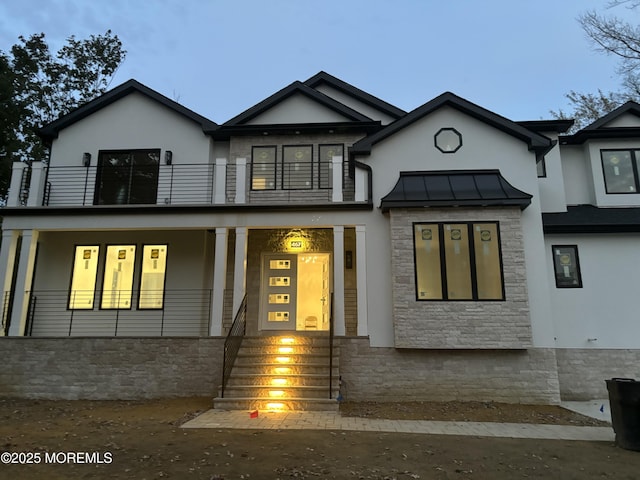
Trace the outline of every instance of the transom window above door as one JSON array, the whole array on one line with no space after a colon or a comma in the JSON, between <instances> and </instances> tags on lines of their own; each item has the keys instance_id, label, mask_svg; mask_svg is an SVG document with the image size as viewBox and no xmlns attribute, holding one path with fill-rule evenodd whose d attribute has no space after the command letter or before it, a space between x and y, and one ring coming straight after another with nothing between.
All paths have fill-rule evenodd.
<instances>
[{"instance_id":1,"label":"transom window above door","mask_svg":"<svg viewBox=\"0 0 640 480\"><path fill-rule=\"evenodd\" d=\"M98 205L146 204L157 204L160 149L141 149L135 150L99 151L94 203Z\"/></svg>"}]
</instances>

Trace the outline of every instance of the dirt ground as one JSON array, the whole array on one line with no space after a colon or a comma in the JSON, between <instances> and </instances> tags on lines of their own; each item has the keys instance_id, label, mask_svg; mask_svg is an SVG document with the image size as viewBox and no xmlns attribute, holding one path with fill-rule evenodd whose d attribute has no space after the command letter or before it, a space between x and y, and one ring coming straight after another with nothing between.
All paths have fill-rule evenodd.
<instances>
[{"instance_id":1,"label":"dirt ground","mask_svg":"<svg viewBox=\"0 0 640 480\"><path fill-rule=\"evenodd\" d=\"M267 431L200 429L179 429L181 424L211 407L211 398L185 398L137 402L115 401L37 401L0 399L0 459L0 479L198 479L211 480L252 479L484 479L499 480L525 478L554 479L640 479L640 452L627 451L607 442L549 441L366 432L316 431ZM380 418L489 421L594 425L600 423L556 407L522 406L483 403L415 403L396 404L342 404L343 414Z\"/></svg>"}]
</instances>

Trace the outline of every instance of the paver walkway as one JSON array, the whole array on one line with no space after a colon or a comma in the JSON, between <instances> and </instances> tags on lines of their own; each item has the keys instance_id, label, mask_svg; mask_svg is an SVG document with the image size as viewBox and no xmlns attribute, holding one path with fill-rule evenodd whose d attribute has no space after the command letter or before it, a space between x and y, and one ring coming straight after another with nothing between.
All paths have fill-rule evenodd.
<instances>
[{"instance_id":1,"label":"paver walkway","mask_svg":"<svg viewBox=\"0 0 640 480\"><path fill-rule=\"evenodd\" d=\"M336 412L276 412L260 411L257 417L252 418L249 411L210 410L184 424L182 428L251 429L288 430L286 429L369 431L445 435L464 435L494 437L600 441L614 441L615 436L612 427L587 427L556 425L501 423L434 421L375 419L353 417L344 417Z\"/></svg>"}]
</instances>

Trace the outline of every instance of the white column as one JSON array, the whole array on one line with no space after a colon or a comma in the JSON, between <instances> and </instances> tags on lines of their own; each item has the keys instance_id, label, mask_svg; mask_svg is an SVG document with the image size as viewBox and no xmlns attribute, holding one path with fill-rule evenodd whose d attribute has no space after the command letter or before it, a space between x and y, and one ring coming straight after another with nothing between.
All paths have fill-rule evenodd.
<instances>
[{"instance_id":1,"label":"white column","mask_svg":"<svg viewBox=\"0 0 640 480\"><path fill-rule=\"evenodd\" d=\"M32 167L28 201L27 202L27 206L42 206L44 191L45 172L44 171L42 162L33 162Z\"/></svg>"},{"instance_id":2,"label":"white column","mask_svg":"<svg viewBox=\"0 0 640 480\"><path fill-rule=\"evenodd\" d=\"M344 336L346 332L344 310L345 303L344 294L344 226L333 226L334 238L334 278L333 285L334 289L333 294L333 312L334 334L337 336Z\"/></svg>"},{"instance_id":3,"label":"white column","mask_svg":"<svg viewBox=\"0 0 640 480\"><path fill-rule=\"evenodd\" d=\"M214 204L222 204L226 203L226 184L227 158L216 158L215 163L215 170L214 179L215 183L214 198Z\"/></svg>"},{"instance_id":4,"label":"white column","mask_svg":"<svg viewBox=\"0 0 640 480\"><path fill-rule=\"evenodd\" d=\"M4 312L5 300L7 300L7 296L11 290L16 253L16 249L19 236L19 231L15 230L4 230L2 233L2 243L0 249L0 272L4 272L2 279L2 287L0 290L0 320ZM0 336L4 334L4 329L0 328Z\"/></svg>"},{"instance_id":5,"label":"white column","mask_svg":"<svg viewBox=\"0 0 640 480\"><path fill-rule=\"evenodd\" d=\"M237 313L246 291L246 266L247 244L247 231L246 227L237 227L236 230L235 253L234 270L233 310L232 315Z\"/></svg>"},{"instance_id":6,"label":"white column","mask_svg":"<svg viewBox=\"0 0 640 480\"><path fill-rule=\"evenodd\" d=\"M367 280L366 257L366 226L355 226L356 236L356 265L357 287L357 336L368 336L368 319L367 296Z\"/></svg>"},{"instance_id":7,"label":"white column","mask_svg":"<svg viewBox=\"0 0 640 480\"><path fill-rule=\"evenodd\" d=\"M227 228L216 228L215 233L215 250L213 284L213 294L209 332L211 336L222 336L224 297L224 292L226 287L227 255Z\"/></svg>"},{"instance_id":8,"label":"white column","mask_svg":"<svg viewBox=\"0 0 640 480\"><path fill-rule=\"evenodd\" d=\"M343 156L333 156L332 159L332 202L343 202Z\"/></svg>"},{"instance_id":9,"label":"white column","mask_svg":"<svg viewBox=\"0 0 640 480\"><path fill-rule=\"evenodd\" d=\"M32 230L24 230L22 236L22 242L20 252L17 276L16 275L15 295L9 333L10 336L24 336L27 314L29 303L29 295L32 283L35 262L37 243L39 232Z\"/></svg>"},{"instance_id":10,"label":"white column","mask_svg":"<svg viewBox=\"0 0 640 480\"><path fill-rule=\"evenodd\" d=\"M235 203L242 204L246 203L246 185L247 171L246 158L236 158L236 190Z\"/></svg>"},{"instance_id":11,"label":"white column","mask_svg":"<svg viewBox=\"0 0 640 480\"><path fill-rule=\"evenodd\" d=\"M14 162L12 166L12 171L8 195L7 204L8 207L15 207L20 206L21 183L24 169L28 167L27 163L21 162Z\"/></svg>"}]
</instances>

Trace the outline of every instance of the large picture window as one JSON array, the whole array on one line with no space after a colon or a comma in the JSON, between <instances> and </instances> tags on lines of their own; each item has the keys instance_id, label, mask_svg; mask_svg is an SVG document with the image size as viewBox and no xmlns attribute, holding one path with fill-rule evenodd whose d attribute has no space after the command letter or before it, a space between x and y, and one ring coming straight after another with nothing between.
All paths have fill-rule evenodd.
<instances>
[{"instance_id":1,"label":"large picture window","mask_svg":"<svg viewBox=\"0 0 640 480\"><path fill-rule=\"evenodd\" d=\"M252 152L251 179L251 190L274 190L276 187L276 146L265 146L263 147L253 147Z\"/></svg>"},{"instance_id":2,"label":"large picture window","mask_svg":"<svg viewBox=\"0 0 640 480\"><path fill-rule=\"evenodd\" d=\"M75 251L69 299L68 309L93 309L97 273L99 250L99 246L93 245L88 246L76 246Z\"/></svg>"},{"instance_id":3,"label":"large picture window","mask_svg":"<svg viewBox=\"0 0 640 480\"><path fill-rule=\"evenodd\" d=\"M639 189L638 173L640 169L638 165L640 161L640 150L602 150L601 154L603 173L605 182L606 192L610 194L637 193Z\"/></svg>"},{"instance_id":4,"label":"large picture window","mask_svg":"<svg viewBox=\"0 0 640 480\"><path fill-rule=\"evenodd\" d=\"M417 300L504 300L504 288L502 272L498 222L474 223L414 223L414 247Z\"/></svg>"},{"instance_id":5,"label":"large picture window","mask_svg":"<svg viewBox=\"0 0 640 480\"><path fill-rule=\"evenodd\" d=\"M298 145L294 146L283 146L282 174L282 189L311 189L313 186L312 182L313 178L313 167L312 159L313 149L311 145Z\"/></svg>"},{"instance_id":6,"label":"large picture window","mask_svg":"<svg viewBox=\"0 0 640 480\"><path fill-rule=\"evenodd\" d=\"M577 245L556 245L552 247L554 267L555 279L557 288L582 288L582 283L579 262Z\"/></svg>"},{"instance_id":7,"label":"large picture window","mask_svg":"<svg viewBox=\"0 0 640 480\"><path fill-rule=\"evenodd\" d=\"M103 205L126 204L157 204L160 149L151 150L111 151L99 151L97 176L96 177L95 204Z\"/></svg>"},{"instance_id":8,"label":"large picture window","mask_svg":"<svg viewBox=\"0 0 640 480\"><path fill-rule=\"evenodd\" d=\"M135 264L136 245L112 245L107 247L104 275L101 309L130 309L133 287L133 279Z\"/></svg>"},{"instance_id":9,"label":"large picture window","mask_svg":"<svg viewBox=\"0 0 640 480\"><path fill-rule=\"evenodd\" d=\"M139 309L162 309L164 298L164 288L166 265L167 245L143 245L143 252L142 267L140 284Z\"/></svg>"}]
</instances>

